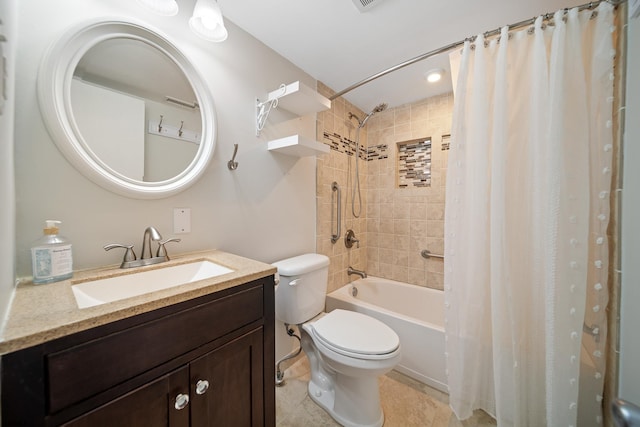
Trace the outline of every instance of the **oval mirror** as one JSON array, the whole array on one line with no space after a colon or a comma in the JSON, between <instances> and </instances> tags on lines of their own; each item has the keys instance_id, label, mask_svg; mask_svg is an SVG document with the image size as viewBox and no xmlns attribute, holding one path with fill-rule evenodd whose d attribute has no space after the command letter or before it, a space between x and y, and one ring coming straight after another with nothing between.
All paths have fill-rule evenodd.
<instances>
[{"instance_id":1,"label":"oval mirror","mask_svg":"<svg viewBox=\"0 0 640 427\"><path fill-rule=\"evenodd\" d=\"M103 187L122 195L135 198L161 198L177 193L195 182L205 170L214 152L216 124L213 101L203 80L192 64L166 37L138 23L110 20L84 24L67 32L51 46L43 59L38 76L38 98L46 126L56 145L71 164L88 178Z\"/></svg>"}]
</instances>

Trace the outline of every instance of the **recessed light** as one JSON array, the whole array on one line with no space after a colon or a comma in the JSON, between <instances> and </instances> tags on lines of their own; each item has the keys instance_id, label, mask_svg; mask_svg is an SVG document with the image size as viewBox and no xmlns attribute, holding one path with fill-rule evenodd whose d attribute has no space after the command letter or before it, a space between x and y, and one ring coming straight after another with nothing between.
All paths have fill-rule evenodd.
<instances>
[{"instance_id":1,"label":"recessed light","mask_svg":"<svg viewBox=\"0 0 640 427\"><path fill-rule=\"evenodd\" d=\"M439 68L438 69L434 69L430 70L424 74L424 75L428 82L433 83L440 81L443 76L445 72L443 69Z\"/></svg>"}]
</instances>

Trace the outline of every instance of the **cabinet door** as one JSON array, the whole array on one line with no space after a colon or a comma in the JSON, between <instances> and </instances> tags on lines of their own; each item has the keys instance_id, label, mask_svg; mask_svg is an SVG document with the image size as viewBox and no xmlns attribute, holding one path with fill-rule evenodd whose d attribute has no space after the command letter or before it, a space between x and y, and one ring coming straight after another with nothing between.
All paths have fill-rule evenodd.
<instances>
[{"instance_id":1,"label":"cabinet door","mask_svg":"<svg viewBox=\"0 0 640 427\"><path fill-rule=\"evenodd\" d=\"M189 427L189 411L188 396L185 403L184 398L189 392L189 368L185 367L166 375L88 413L65 424L66 427L138 427L143 426L166 427ZM176 399L182 393L182 398L177 404Z\"/></svg>"},{"instance_id":2,"label":"cabinet door","mask_svg":"<svg viewBox=\"0 0 640 427\"><path fill-rule=\"evenodd\" d=\"M197 359L190 364L191 390L192 401L191 405L191 425L195 427L215 426L236 427L256 427L264 425L263 371L263 329L259 328Z\"/></svg>"}]
</instances>

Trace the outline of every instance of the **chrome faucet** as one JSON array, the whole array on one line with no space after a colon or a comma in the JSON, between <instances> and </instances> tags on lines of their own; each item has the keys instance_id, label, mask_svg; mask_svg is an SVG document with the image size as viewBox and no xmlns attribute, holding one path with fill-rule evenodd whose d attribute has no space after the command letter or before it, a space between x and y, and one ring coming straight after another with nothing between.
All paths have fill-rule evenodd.
<instances>
[{"instance_id":1,"label":"chrome faucet","mask_svg":"<svg viewBox=\"0 0 640 427\"><path fill-rule=\"evenodd\" d=\"M162 237L158 231L154 227L150 226L145 229L143 237L142 250L141 259L148 259L153 258L151 247L151 241L161 241Z\"/></svg>"},{"instance_id":2,"label":"chrome faucet","mask_svg":"<svg viewBox=\"0 0 640 427\"><path fill-rule=\"evenodd\" d=\"M367 278L367 275L365 271L355 269L350 266L349 266L347 270L347 273L349 276L353 274L358 275L362 278Z\"/></svg>"},{"instance_id":3,"label":"chrome faucet","mask_svg":"<svg viewBox=\"0 0 640 427\"><path fill-rule=\"evenodd\" d=\"M137 259L132 245L124 245L115 243L105 245L103 248L107 251L116 248L122 248L126 249L124 257L122 262L120 268L129 268L155 264L165 262L170 260L165 247L166 243L173 242L181 242L180 238L172 238L163 240L158 230L151 226L145 229L143 238L141 259ZM151 241L158 242L158 248L154 257L151 246Z\"/></svg>"}]
</instances>

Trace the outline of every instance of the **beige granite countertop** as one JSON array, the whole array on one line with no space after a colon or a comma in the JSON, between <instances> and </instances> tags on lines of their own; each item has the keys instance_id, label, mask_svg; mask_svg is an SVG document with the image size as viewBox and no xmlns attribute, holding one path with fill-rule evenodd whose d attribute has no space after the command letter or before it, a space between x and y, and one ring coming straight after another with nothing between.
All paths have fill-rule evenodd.
<instances>
[{"instance_id":1,"label":"beige granite countertop","mask_svg":"<svg viewBox=\"0 0 640 427\"><path fill-rule=\"evenodd\" d=\"M60 282L36 285L30 282L21 283L16 289L6 322L0 338L0 355L26 348L74 333L219 291L274 274L278 270L270 265L221 251L213 250L174 256L170 261L156 265L127 269L121 269L116 266L74 272L73 278ZM112 277L191 262L200 260L208 260L234 270L227 274L138 296L83 309L78 309L71 287L72 285L92 280Z\"/></svg>"}]
</instances>

